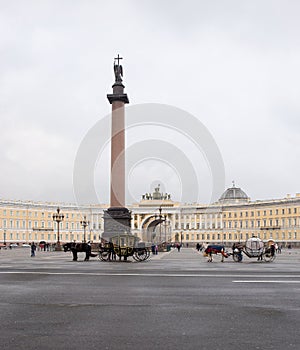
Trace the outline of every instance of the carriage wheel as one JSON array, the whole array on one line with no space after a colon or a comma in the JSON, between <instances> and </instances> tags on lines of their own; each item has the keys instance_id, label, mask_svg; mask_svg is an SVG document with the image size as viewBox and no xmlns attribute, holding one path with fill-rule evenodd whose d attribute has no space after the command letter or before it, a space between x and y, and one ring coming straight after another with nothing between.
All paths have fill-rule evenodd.
<instances>
[{"instance_id":1,"label":"carriage wheel","mask_svg":"<svg viewBox=\"0 0 300 350\"><path fill-rule=\"evenodd\" d=\"M269 253L265 253L264 255L263 253L263 258L265 262L272 262L274 261L276 256L274 255L276 254L272 255Z\"/></svg>"},{"instance_id":2,"label":"carriage wheel","mask_svg":"<svg viewBox=\"0 0 300 350\"><path fill-rule=\"evenodd\" d=\"M140 250L136 250L133 255L133 258L137 261L144 261L148 259L150 255L150 253L147 249L144 249Z\"/></svg>"}]
</instances>

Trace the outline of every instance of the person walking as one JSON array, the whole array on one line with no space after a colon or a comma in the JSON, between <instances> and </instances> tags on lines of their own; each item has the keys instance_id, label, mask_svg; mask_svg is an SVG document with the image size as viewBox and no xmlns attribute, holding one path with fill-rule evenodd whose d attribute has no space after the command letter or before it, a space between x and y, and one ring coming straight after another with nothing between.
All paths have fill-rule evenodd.
<instances>
[{"instance_id":1,"label":"person walking","mask_svg":"<svg viewBox=\"0 0 300 350\"><path fill-rule=\"evenodd\" d=\"M35 257L36 247L36 246L34 242L32 242L31 247L31 257Z\"/></svg>"}]
</instances>

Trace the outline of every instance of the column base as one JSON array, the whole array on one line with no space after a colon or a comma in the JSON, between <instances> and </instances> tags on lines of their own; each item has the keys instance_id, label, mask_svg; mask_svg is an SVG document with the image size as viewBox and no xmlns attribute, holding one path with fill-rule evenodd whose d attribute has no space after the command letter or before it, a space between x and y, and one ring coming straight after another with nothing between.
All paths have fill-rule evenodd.
<instances>
[{"instance_id":1,"label":"column base","mask_svg":"<svg viewBox=\"0 0 300 350\"><path fill-rule=\"evenodd\" d=\"M104 231L101 237L105 240L110 241L111 237L122 234L131 234L131 211L124 207L112 207L104 211Z\"/></svg>"}]
</instances>

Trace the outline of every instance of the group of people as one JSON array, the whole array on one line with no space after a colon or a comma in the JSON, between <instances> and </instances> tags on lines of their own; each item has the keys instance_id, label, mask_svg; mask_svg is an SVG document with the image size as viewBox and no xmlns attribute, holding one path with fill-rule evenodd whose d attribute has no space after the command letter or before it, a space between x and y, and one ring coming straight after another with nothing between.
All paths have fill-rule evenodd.
<instances>
[{"instance_id":1,"label":"group of people","mask_svg":"<svg viewBox=\"0 0 300 350\"><path fill-rule=\"evenodd\" d=\"M158 245L156 244L152 244L151 249L153 255L157 255L158 253Z\"/></svg>"}]
</instances>

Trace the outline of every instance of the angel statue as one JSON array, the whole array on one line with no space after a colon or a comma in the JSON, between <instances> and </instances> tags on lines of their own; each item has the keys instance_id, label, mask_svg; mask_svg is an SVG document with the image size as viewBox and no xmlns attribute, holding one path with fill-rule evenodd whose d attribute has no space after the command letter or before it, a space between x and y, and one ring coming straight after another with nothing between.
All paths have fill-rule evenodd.
<instances>
[{"instance_id":1,"label":"angel statue","mask_svg":"<svg viewBox=\"0 0 300 350\"><path fill-rule=\"evenodd\" d=\"M122 66L119 63L119 60L118 63L118 64L114 63L114 67L115 79L116 82L122 82L123 72Z\"/></svg>"}]
</instances>

